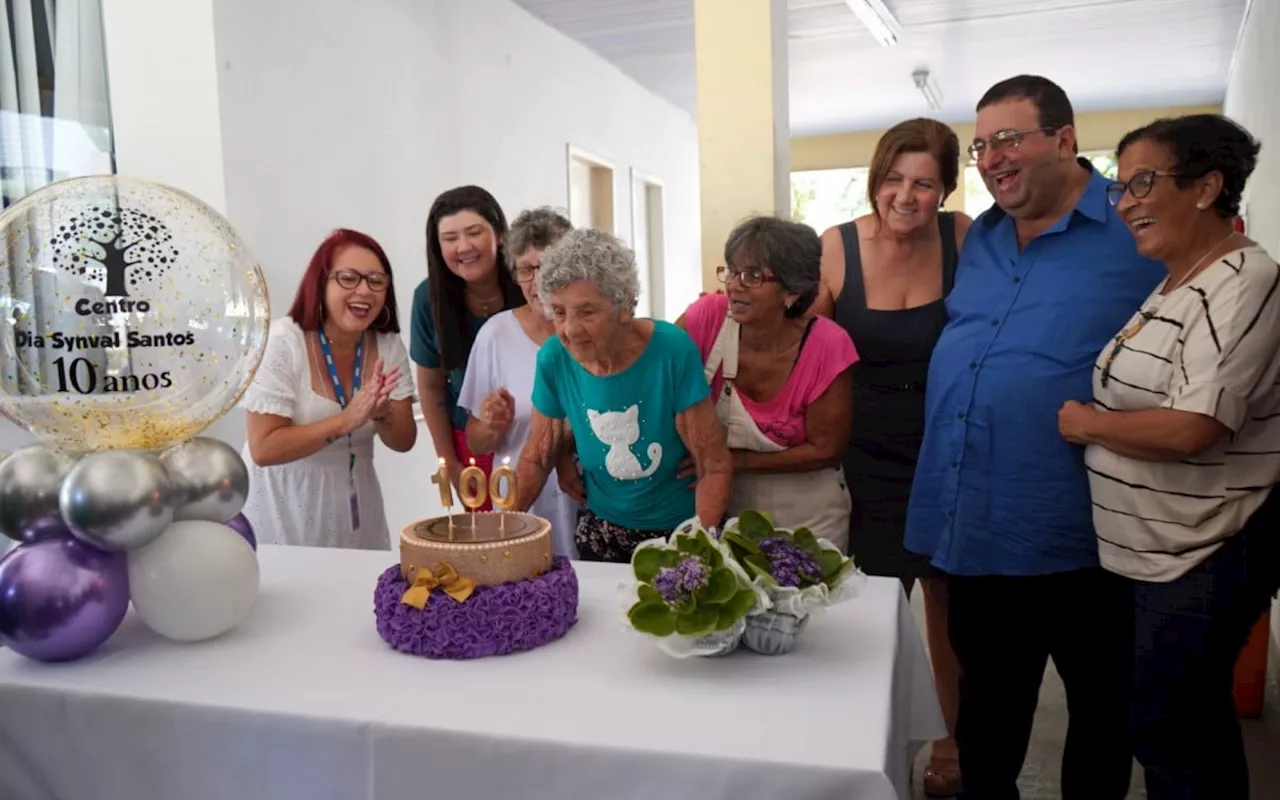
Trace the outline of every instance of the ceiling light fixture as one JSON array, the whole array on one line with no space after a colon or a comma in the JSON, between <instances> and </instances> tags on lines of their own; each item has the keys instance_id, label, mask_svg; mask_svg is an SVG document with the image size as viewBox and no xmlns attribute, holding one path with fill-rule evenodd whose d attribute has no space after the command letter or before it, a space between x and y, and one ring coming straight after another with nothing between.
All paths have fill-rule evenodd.
<instances>
[{"instance_id":1,"label":"ceiling light fixture","mask_svg":"<svg viewBox=\"0 0 1280 800\"><path fill-rule=\"evenodd\" d=\"M923 95L929 108L936 113L942 110L943 97L940 88L937 83L932 77L928 69L921 68L913 72L912 76L915 86Z\"/></svg>"},{"instance_id":2,"label":"ceiling light fixture","mask_svg":"<svg viewBox=\"0 0 1280 800\"><path fill-rule=\"evenodd\" d=\"M902 28L898 21L881 0L845 0L848 6L859 19L868 31L883 47L892 47L897 44L902 34Z\"/></svg>"}]
</instances>

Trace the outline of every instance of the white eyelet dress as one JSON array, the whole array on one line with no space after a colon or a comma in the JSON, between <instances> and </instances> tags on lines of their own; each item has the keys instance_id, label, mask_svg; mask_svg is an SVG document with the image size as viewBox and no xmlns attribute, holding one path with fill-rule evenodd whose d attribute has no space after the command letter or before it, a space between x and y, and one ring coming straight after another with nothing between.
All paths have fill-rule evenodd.
<instances>
[{"instance_id":1,"label":"white eyelet dress","mask_svg":"<svg viewBox=\"0 0 1280 800\"><path fill-rule=\"evenodd\" d=\"M250 474L249 496L243 512L252 525L259 543L386 550L391 546L385 515L382 493L373 462L375 427L371 421L347 437L339 438L311 456L287 464L265 467L254 465L247 444L242 452ZM273 321L262 363L239 405L244 411L288 417L297 425L309 425L341 412L338 403L314 392L305 334L290 317ZM387 372L399 365L401 373L391 396L392 401L414 398L411 372L404 344L397 334L377 334L377 352ZM356 456L352 474L359 503L360 529L353 528L350 498L349 462L352 452ZM366 370L372 369L373 357L366 353Z\"/></svg>"}]
</instances>

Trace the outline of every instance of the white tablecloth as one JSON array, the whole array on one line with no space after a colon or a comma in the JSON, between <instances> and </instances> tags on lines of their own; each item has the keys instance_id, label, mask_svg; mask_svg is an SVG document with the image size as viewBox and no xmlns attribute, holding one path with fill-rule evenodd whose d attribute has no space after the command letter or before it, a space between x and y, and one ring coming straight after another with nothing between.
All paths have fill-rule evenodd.
<instances>
[{"instance_id":1,"label":"white tablecloth","mask_svg":"<svg viewBox=\"0 0 1280 800\"><path fill-rule=\"evenodd\" d=\"M919 634L897 580L871 579L864 595L813 620L792 654L770 658L741 650L729 658L674 660L622 625L617 588L626 566L577 563L581 592L579 621L564 639L532 652L468 662L436 662L392 652L375 632L371 601L376 576L394 561L393 553L263 547L261 596L248 621L224 638L196 645L171 644L149 632L132 613L112 640L85 660L65 665L39 665L0 648L0 799L12 800L430 800L434 798L572 800L756 800L906 800L909 754L945 732Z\"/></svg>"}]
</instances>

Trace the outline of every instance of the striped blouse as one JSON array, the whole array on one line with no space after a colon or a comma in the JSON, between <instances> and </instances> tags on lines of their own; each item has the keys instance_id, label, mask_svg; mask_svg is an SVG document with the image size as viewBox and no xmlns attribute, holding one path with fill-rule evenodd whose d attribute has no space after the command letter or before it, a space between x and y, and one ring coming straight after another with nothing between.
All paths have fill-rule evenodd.
<instances>
[{"instance_id":1,"label":"striped blouse","mask_svg":"<svg viewBox=\"0 0 1280 800\"><path fill-rule=\"evenodd\" d=\"M1229 253L1185 285L1163 296L1161 283L1117 337L1100 352L1094 371L1094 401L1099 410L1120 411L1167 408L1212 416L1233 432L1199 455L1181 461L1153 462L1128 458L1094 444L1085 450L1101 562L1106 569L1139 580L1166 582L1178 578L1211 555L1224 540L1240 530L1280 478L1280 267L1257 245Z\"/></svg>"}]
</instances>

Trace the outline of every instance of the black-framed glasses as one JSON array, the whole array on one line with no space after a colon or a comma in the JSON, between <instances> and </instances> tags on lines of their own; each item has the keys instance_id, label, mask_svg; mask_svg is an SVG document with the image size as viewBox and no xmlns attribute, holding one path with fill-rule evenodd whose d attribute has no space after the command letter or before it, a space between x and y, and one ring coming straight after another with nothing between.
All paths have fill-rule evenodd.
<instances>
[{"instance_id":1,"label":"black-framed glasses","mask_svg":"<svg viewBox=\"0 0 1280 800\"><path fill-rule=\"evenodd\" d=\"M519 281L530 281L537 275L540 270L540 264L529 266L516 266L516 276Z\"/></svg>"},{"instance_id":2,"label":"black-framed glasses","mask_svg":"<svg viewBox=\"0 0 1280 800\"><path fill-rule=\"evenodd\" d=\"M1026 136L1042 133L1047 136L1055 133L1060 129L1055 127L1041 127L1025 130L1002 130L995 133L987 140L975 139L968 148L968 152L972 160L976 162L989 150L994 153L999 153L1009 149L1017 150Z\"/></svg>"},{"instance_id":3,"label":"black-framed glasses","mask_svg":"<svg viewBox=\"0 0 1280 800\"><path fill-rule=\"evenodd\" d=\"M1149 195L1153 188L1157 177L1184 177L1182 173L1169 172L1147 169L1135 172L1127 182L1119 181L1112 182L1106 189L1107 199L1111 206L1118 206L1127 192L1136 199L1140 199Z\"/></svg>"},{"instance_id":4,"label":"black-framed glasses","mask_svg":"<svg viewBox=\"0 0 1280 800\"><path fill-rule=\"evenodd\" d=\"M739 269L726 266L719 266L716 270L716 278L727 286L735 276L745 288L757 288L765 283L778 281L776 276L768 275L761 269L752 267Z\"/></svg>"},{"instance_id":5,"label":"black-framed glasses","mask_svg":"<svg viewBox=\"0 0 1280 800\"><path fill-rule=\"evenodd\" d=\"M330 277L334 281L342 288L348 290L355 290L362 281L368 285L371 291L378 293L385 292L390 285L390 278L385 272L379 272L361 273L354 270L339 270L333 272Z\"/></svg>"}]
</instances>

